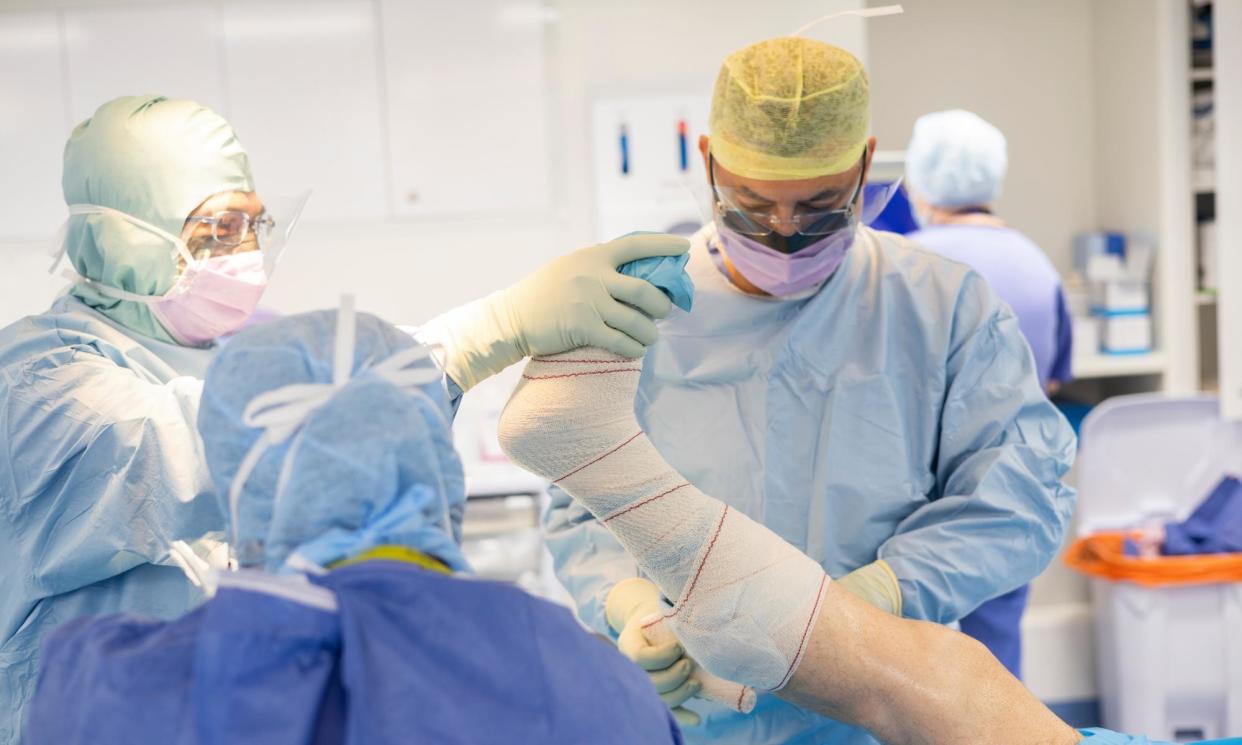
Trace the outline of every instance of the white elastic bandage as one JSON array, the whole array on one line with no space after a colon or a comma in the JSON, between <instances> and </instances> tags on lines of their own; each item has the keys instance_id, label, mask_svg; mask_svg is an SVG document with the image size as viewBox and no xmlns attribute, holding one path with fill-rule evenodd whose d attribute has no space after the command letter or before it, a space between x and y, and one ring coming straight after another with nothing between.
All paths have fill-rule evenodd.
<instances>
[{"instance_id":1,"label":"white elastic bandage","mask_svg":"<svg viewBox=\"0 0 1242 745\"><path fill-rule=\"evenodd\" d=\"M818 564L757 522L693 487L661 457L640 427L632 410L642 364L595 348L584 348L556 356L531 359L500 420L500 445L515 463L558 484L607 526L665 596L676 601L667 617L687 652L713 674L770 691L786 686L801 659L830 580Z\"/></svg>"}]
</instances>

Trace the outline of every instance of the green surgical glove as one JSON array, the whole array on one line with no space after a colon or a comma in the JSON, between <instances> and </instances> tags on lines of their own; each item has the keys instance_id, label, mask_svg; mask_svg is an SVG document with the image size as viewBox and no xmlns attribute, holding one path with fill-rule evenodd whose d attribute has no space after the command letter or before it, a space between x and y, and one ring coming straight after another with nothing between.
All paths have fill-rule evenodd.
<instances>
[{"instance_id":1,"label":"green surgical glove","mask_svg":"<svg viewBox=\"0 0 1242 745\"><path fill-rule=\"evenodd\" d=\"M617 273L618 266L643 258L683 255L690 246L684 238L661 234L634 234L562 256L510 287L437 317L419 330L419 341L440 346L444 370L464 391L527 356L558 354L585 346L600 347L625 357L640 358L659 335L652 319L664 318L673 307L668 297L649 282Z\"/></svg>"},{"instance_id":2,"label":"green surgical glove","mask_svg":"<svg viewBox=\"0 0 1242 745\"><path fill-rule=\"evenodd\" d=\"M661 615L665 610L659 589L647 579L633 578L617 583L609 593L605 601L605 614L611 628L619 634L617 645L620 652L647 672L661 698L670 709L680 726L697 726L701 721L699 715L683 707L684 703L699 693L702 684L691 678L696 664L687 656L679 643L671 642L661 645L652 645L643 634L642 624L655 615Z\"/></svg>"},{"instance_id":3,"label":"green surgical glove","mask_svg":"<svg viewBox=\"0 0 1242 745\"><path fill-rule=\"evenodd\" d=\"M865 565L836 580L837 584L871 605L891 615L901 617L902 600L897 578L885 560L878 560L870 564Z\"/></svg>"}]
</instances>

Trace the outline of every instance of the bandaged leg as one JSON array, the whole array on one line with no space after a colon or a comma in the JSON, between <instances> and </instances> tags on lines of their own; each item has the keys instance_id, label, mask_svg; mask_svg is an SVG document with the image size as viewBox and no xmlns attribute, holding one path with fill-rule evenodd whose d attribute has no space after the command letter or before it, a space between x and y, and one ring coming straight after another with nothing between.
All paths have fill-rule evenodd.
<instances>
[{"instance_id":1,"label":"bandaged leg","mask_svg":"<svg viewBox=\"0 0 1242 745\"><path fill-rule=\"evenodd\" d=\"M586 348L553 357L532 359L500 419L500 443L513 462L560 485L610 529L643 570L675 604L667 618L687 652L712 674L767 690L780 689L790 680L800 661L829 581L822 567L763 526L692 486L661 457L639 426L633 411L641 362L617 357L598 349Z\"/></svg>"}]
</instances>

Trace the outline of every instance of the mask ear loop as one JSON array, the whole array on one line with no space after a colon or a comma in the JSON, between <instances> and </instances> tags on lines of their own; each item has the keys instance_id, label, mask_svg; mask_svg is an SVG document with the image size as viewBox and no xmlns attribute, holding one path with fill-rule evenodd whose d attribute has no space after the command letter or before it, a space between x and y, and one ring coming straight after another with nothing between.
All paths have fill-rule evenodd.
<instances>
[{"instance_id":1,"label":"mask ear loop","mask_svg":"<svg viewBox=\"0 0 1242 745\"><path fill-rule=\"evenodd\" d=\"M53 258L52 264L48 269L48 274L54 274L59 265L65 257L67 250L67 239L69 223L69 217L61 223L53 239L53 243L50 247L48 252Z\"/></svg>"},{"instance_id":2,"label":"mask ear loop","mask_svg":"<svg viewBox=\"0 0 1242 745\"><path fill-rule=\"evenodd\" d=\"M172 243L178 253L186 262L188 267L196 267L201 263L194 258L183 239L168 232L159 227L121 211L106 206L90 204L70 204L68 208L70 217L94 214L109 214L124 220ZM58 253L63 256L64 248L62 240L62 248Z\"/></svg>"}]
</instances>

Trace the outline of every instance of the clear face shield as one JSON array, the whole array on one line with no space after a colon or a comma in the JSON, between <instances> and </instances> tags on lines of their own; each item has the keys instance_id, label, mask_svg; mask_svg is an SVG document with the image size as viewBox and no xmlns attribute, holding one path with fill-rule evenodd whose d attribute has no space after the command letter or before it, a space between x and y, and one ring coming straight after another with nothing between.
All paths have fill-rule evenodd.
<instances>
[{"instance_id":1,"label":"clear face shield","mask_svg":"<svg viewBox=\"0 0 1242 745\"><path fill-rule=\"evenodd\" d=\"M198 264L209 259L257 250L262 253L264 270L270 276L279 260L310 195L309 191L296 196L267 196L261 200L253 195L241 205L224 202L213 205L211 199L186 220L182 234L185 250L179 257L184 264Z\"/></svg>"}]
</instances>

